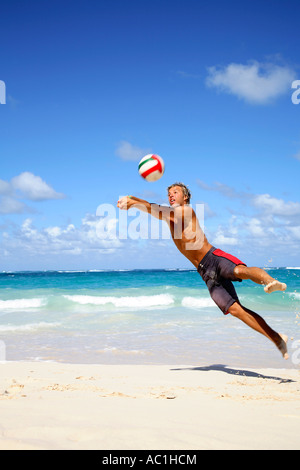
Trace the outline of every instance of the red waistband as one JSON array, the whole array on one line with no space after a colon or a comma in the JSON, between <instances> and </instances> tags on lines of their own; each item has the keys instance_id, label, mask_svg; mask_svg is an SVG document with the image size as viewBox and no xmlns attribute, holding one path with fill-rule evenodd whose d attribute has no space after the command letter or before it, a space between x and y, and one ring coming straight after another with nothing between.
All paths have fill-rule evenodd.
<instances>
[{"instance_id":1,"label":"red waistband","mask_svg":"<svg viewBox=\"0 0 300 470\"><path fill-rule=\"evenodd\" d=\"M246 264L242 262L242 261L232 255L229 254L219 249L215 249L212 253L217 256L225 258L231 261L237 265L245 265L246 267Z\"/></svg>"}]
</instances>

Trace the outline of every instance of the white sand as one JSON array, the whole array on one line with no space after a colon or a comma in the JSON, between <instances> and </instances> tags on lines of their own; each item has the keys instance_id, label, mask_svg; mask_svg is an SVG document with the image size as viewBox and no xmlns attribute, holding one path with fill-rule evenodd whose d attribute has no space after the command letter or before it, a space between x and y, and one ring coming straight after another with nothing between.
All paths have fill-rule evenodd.
<instances>
[{"instance_id":1,"label":"white sand","mask_svg":"<svg viewBox=\"0 0 300 470\"><path fill-rule=\"evenodd\" d=\"M300 370L233 370L222 367L195 368L186 366L92 365L75 365L71 364L10 362L0 365L0 449L97 449L114 450L235 449L300 449Z\"/></svg>"}]
</instances>

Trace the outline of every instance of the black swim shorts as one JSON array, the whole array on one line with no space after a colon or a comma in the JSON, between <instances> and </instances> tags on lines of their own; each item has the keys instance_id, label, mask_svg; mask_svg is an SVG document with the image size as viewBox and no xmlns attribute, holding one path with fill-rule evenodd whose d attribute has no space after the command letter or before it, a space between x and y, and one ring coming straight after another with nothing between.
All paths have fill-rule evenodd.
<instances>
[{"instance_id":1,"label":"black swim shorts","mask_svg":"<svg viewBox=\"0 0 300 470\"><path fill-rule=\"evenodd\" d=\"M225 315L229 313L228 310L235 302L239 302L238 296L232 283L232 281L237 281L241 282L242 280L236 277L234 273L234 268L238 265L242 265L246 266L247 265L237 258L214 247L212 247L199 264L198 271L207 286L213 300Z\"/></svg>"}]
</instances>

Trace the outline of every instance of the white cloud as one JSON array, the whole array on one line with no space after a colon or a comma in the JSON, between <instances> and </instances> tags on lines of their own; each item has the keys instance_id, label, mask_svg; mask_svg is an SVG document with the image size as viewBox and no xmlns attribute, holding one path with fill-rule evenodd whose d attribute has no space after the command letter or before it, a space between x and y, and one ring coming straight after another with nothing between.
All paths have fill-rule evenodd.
<instances>
[{"instance_id":1,"label":"white cloud","mask_svg":"<svg viewBox=\"0 0 300 470\"><path fill-rule=\"evenodd\" d=\"M123 160L128 161L138 161L144 156L150 153L151 153L151 149L144 149L137 146L132 145L130 142L126 141L121 141L118 146L115 152L117 156Z\"/></svg>"},{"instance_id":2,"label":"white cloud","mask_svg":"<svg viewBox=\"0 0 300 470\"><path fill-rule=\"evenodd\" d=\"M291 84L295 77L295 73L291 68L270 63L261 63L254 61L246 65L234 63L232 63L225 67L210 67L208 70L209 74L206 81L208 86L217 88L219 90L236 96L241 99L253 104L267 104L286 92L291 89Z\"/></svg>"},{"instance_id":3,"label":"white cloud","mask_svg":"<svg viewBox=\"0 0 300 470\"><path fill-rule=\"evenodd\" d=\"M299 244L300 236L300 227L299 225L297 226L291 227L287 227L288 232L289 231L293 238L295 238L298 242Z\"/></svg>"},{"instance_id":4,"label":"white cloud","mask_svg":"<svg viewBox=\"0 0 300 470\"><path fill-rule=\"evenodd\" d=\"M225 233L225 229L221 227L219 227L215 235L213 240L213 244L216 246L224 246L228 245L231 246L235 246L239 244L239 242L238 238L229 233Z\"/></svg>"},{"instance_id":5,"label":"white cloud","mask_svg":"<svg viewBox=\"0 0 300 470\"><path fill-rule=\"evenodd\" d=\"M14 226L12 231L6 231L2 232L2 241L1 246L2 250L12 255L20 252L22 257L34 256L50 256L58 256L58 258L65 255L79 255L90 252L97 253L112 253L123 246L117 237L115 228L117 220L108 219L105 229L106 236L101 236L102 231L99 227L100 218L94 215L88 214L82 220L80 226L75 227L72 223L64 227L52 226L40 229L34 226L33 220L30 218L25 219L20 227Z\"/></svg>"},{"instance_id":6,"label":"white cloud","mask_svg":"<svg viewBox=\"0 0 300 470\"><path fill-rule=\"evenodd\" d=\"M25 204L18 200L10 196L4 196L0 197L0 214L4 215L11 214L20 214L30 210Z\"/></svg>"},{"instance_id":7,"label":"white cloud","mask_svg":"<svg viewBox=\"0 0 300 470\"><path fill-rule=\"evenodd\" d=\"M62 233L62 229L59 227L55 226L53 227L49 227L45 229L45 233L48 234L49 237L53 239L59 237Z\"/></svg>"},{"instance_id":8,"label":"white cloud","mask_svg":"<svg viewBox=\"0 0 300 470\"><path fill-rule=\"evenodd\" d=\"M266 232L265 228L263 228L261 220L258 219L258 218L252 217L245 225L245 226L249 233L256 237L265 237L266 233Z\"/></svg>"},{"instance_id":9,"label":"white cloud","mask_svg":"<svg viewBox=\"0 0 300 470\"><path fill-rule=\"evenodd\" d=\"M58 193L50 186L40 177L33 174L29 172L23 172L23 173L15 177L11 180L11 185L14 190L20 191L22 197L34 201L41 201L53 199L61 199L65 197L62 193Z\"/></svg>"},{"instance_id":10,"label":"white cloud","mask_svg":"<svg viewBox=\"0 0 300 470\"><path fill-rule=\"evenodd\" d=\"M213 239L213 244L217 246L221 246L225 245L236 246L241 243L240 237L241 239L241 228L239 220L236 215L232 215L228 221L227 225L224 229L220 224L217 230Z\"/></svg>"},{"instance_id":11,"label":"white cloud","mask_svg":"<svg viewBox=\"0 0 300 470\"><path fill-rule=\"evenodd\" d=\"M260 194L262 195L257 195L253 197L253 202L254 206L263 211L275 216L285 217L300 216L300 203L296 202L288 201L290 202L285 202L284 200L273 197L268 194Z\"/></svg>"},{"instance_id":12,"label":"white cloud","mask_svg":"<svg viewBox=\"0 0 300 470\"><path fill-rule=\"evenodd\" d=\"M29 172L24 172L8 181L0 180L0 214L19 214L27 212L33 212L35 211L20 200L24 199L35 201L41 201L65 198L65 195L57 192L39 176L37 176Z\"/></svg>"},{"instance_id":13,"label":"white cloud","mask_svg":"<svg viewBox=\"0 0 300 470\"><path fill-rule=\"evenodd\" d=\"M228 199L235 199L242 203L242 210L238 208L235 216L232 216L234 209L231 204L228 216L222 212L222 222L215 231L215 235L211 233L210 237L214 246L237 246L243 252L250 254L255 258L259 256L262 260L266 256L281 259L281 266L288 262L284 254L297 251L299 244L299 238L300 202L288 201L266 194L258 194L239 192L235 189L221 183L216 183L211 186L198 181L199 186L206 191L213 191L217 192Z\"/></svg>"},{"instance_id":14,"label":"white cloud","mask_svg":"<svg viewBox=\"0 0 300 470\"><path fill-rule=\"evenodd\" d=\"M244 204L249 203L256 208L264 215L275 216L283 218L287 217L300 216L300 203L291 201L286 202L282 199L277 198L268 194L254 194L250 192L239 191L223 183L217 182L212 186L210 186L199 180L197 181L198 186L204 190L217 192L229 199L234 199L239 200Z\"/></svg>"},{"instance_id":15,"label":"white cloud","mask_svg":"<svg viewBox=\"0 0 300 470\"><path fill-rule=\"evenodd\" d=\"M0 180L0 194L3 195L8 195L12 192L11 185L7 182L3 180Z\"/></svg>"}]
</instances>

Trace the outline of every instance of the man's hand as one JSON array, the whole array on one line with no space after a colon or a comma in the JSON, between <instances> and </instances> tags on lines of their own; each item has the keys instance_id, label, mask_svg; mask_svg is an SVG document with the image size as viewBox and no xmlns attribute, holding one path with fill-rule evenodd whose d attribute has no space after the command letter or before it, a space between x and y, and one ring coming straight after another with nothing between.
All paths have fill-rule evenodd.
<instances>
[{"instance_id":1,"label":"man's hand","mask_svg":"<svg viewBox=\"0 0 300 470\"><path fill-rule=\"evenodd\" d=\"M125 196L118 200L117 207L118 207L122 210L128 210L133 204L133 202L130 196Z\"/></svg>"}]
</instances>

